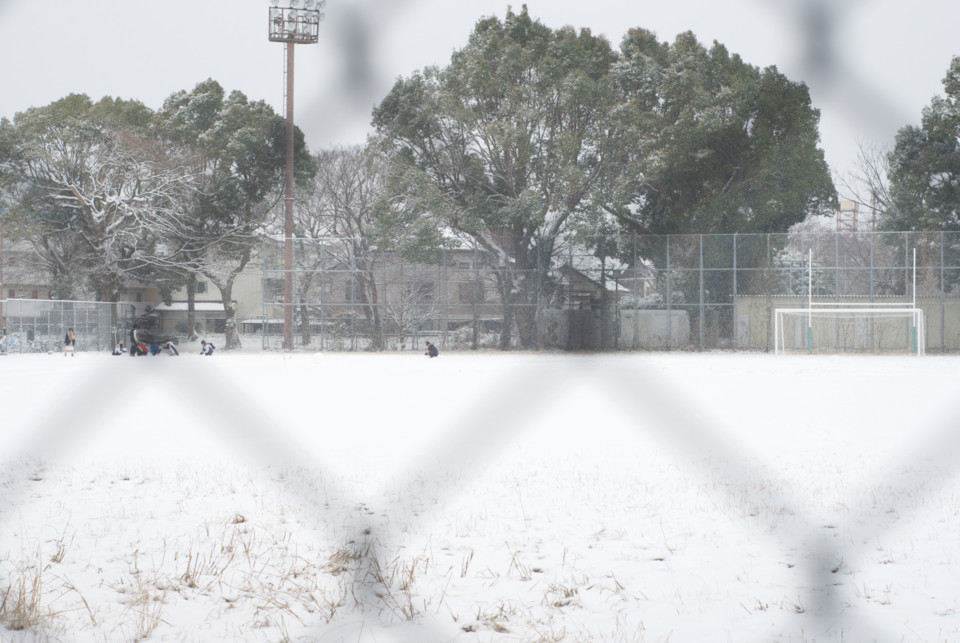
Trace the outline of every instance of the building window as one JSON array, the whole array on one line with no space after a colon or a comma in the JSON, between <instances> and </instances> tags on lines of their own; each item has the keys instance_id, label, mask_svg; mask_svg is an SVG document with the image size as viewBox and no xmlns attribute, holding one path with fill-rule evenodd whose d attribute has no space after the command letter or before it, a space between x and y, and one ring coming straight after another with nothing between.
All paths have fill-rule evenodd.
<instances>
[{"instance_id":1,"label":"building window","mask_svg":"<svg viewBox=\"0 0 960 643\"><path fill-rule=\"evenodd\" d=\"M196 294L205 294L208 290L207 286L207 282L203 281L196 281Z\"/></svg>"},{"instance_id":2,"label":"building window","mask_svg":"<svg viewBox=\"0 0 960 643\"><path fill-rule=\"evenodd\" d=\"M483 303L485 294L483 282L470 281L468 282L458 282L458 302L465 304Z\"/></svg>"},{"instance_id":3,"label":"building window","mask_svg":"<svg viewBox=\"0 0 960 643\"><path fill-rule=\"evenodd\" d=\"M283 279L268 279L265 280L264 286L265 296L267 301L278 302L284 302L284 284Z\"/></svg>"},{"instance_id":4,"label":"building window","mask_svg":"<svg viewBox=\"0 0 960 643\"><path fill-rule=\"evenodd\" d=\"M351 303L362 301L360 289L360 285L355 278L349 278L344 285L344 301Z\"/></svg>"},{"instance_id":5,"label":"building window","mask_svg":"<svg viewBox=\"0 0 960 643\"><path fill-rule=\"evenodd\" d=\"M415 301L418 304L426 304L433 303L434 299L434 282L417 282L414 287Z\"/></svg>"}]
</instances>

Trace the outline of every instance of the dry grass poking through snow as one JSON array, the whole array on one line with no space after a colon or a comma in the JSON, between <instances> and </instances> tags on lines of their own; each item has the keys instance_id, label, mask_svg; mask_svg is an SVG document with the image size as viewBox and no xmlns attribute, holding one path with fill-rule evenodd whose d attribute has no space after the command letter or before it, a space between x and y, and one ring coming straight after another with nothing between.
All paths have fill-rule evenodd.
<instances>
[{"instance_id":1,"label":"dry grass poking through snow","mask_svg":"<svg viewBox=\"0 0 960 643\"><path fill-rule=\"evenodd\" d=\"M14 569L8 571L8 581L0 602L0 621L6 628L15 632L26 630L40 630L56 615L43 605L42 559L32 561L20 561Z\"/></svg>"},{"instance_id":2,"label":"dry grass poking through snow","mask_svg":"<svg viewBox=\"0 0 960 643\"><path fill-rule=\"evenodd\" d=\"M955 562L960 560L960 479L955 475L960 449L952 387L955 361L923 360L776 360L767 356L683 355L553 359L547 356L462 356L446 353L441 360L411 360L409 356L230 356L160 361L106 358L103 379L84 369L96 356L76 360L12 359L15 370L0 371L0 391L36 404L8 407L0 436L0 489L0 640L21 643L40 641L423 641L493 642L735 640L739 641L960 640ZM173 401L145 417L138 404L101 411L122 386ZM54 408L62 388L74 391L70 404Z\"/></svg>"},{"instance_id":3,"label":"dry grass poking through snow","mask_svg":"<svg viewBox=\"0 0 960 643\"><path fill-rule=\"evenodd\" d=\"M93 470L31 462L6 470L5 499L28 492L31 516L20 512L19 536L4 530L4 554L0 560L4 589L0 623L10 641L39 639L93 641L312 640L320 632L362 624L359 631L440 622L427 628L426 641L465 637L475 640L563 640L571 634L583 639L601 635L581 623L578 630L558 616L587 609L589 600L606 603L615 620L603 640L640 640L626 633L633 597L609 569L600 579L578 569L572 548L558 549L531 525L540 518L511 500L522 485L513 475L484 482L504 506L491 508L468 500L451 504L416 483L406 490L407 504L386 506L376 513L365 504L351 504L341 490L308 478L304 471L272 471L265 479L235 467L152 471L147 464L111 477ZM452 522L421 532L417 516L441 505ZM41 541L37 549L17 552L7 549L17 537L23 542ZM298 502L312 498L324 507L318 517ZM589 541L603 538L590 529ZM465 482L450 479L453 488Z\"/></svg>"}]
</instances>

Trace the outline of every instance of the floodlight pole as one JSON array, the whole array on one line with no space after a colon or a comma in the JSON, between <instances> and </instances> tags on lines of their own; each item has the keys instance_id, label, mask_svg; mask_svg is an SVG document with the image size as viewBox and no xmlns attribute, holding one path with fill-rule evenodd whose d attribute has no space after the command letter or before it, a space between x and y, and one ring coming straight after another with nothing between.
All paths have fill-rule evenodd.
<instances>
[{"instance_id":1,"label":"floodlight pole","mask_svg":"<svg viewBox=\"0 0 960 643\"><path fill-rule=\"evenodd\" d=\"M284 329L283 350L293 350L293 239L294 181L294 70L294 43L289 40L286 44L286 147L285 172L284 222Z\"/></svg>"},{"instance_id":2,"label":"floodlight pole","mask_svg":"<svg viewBox=\"0 0 960 643\"><path fill-rule=\"evenodd\" d=\"M810 248L808 252L808 317L807 336L808 354L812 354L813 341L812 318L813 303L812 300L812 278L813 274L812 269L812 248Z\"/></svg>"},{"instance_id":3,"label":"floodlight pole","mask_svg":"<svg viewBox=\"0 0 960 643\"><path fill-rule=\"evenodd\" d=\"M293 350L293 256L294 162L295 127L294 122L294 44L312 44L318 42L319 23L325 15L319 11L326 5L325 0L285 0L289 6L279 7L279 0L271 0L272 6L269 10L269 40L286 44L286 105L286 139L284 215L284 329L283 350Z\"/></svg>"}]
</instances>

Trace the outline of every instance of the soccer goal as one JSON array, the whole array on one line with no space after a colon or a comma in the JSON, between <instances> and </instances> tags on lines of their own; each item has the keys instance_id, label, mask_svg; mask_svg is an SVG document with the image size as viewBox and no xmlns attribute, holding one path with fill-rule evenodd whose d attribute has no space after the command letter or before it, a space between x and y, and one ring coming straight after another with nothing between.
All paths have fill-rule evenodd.
<instances>
[{"instance_id":1,"label":"soccer goal","mask_svg":"<svg viewBox=\"0 0 960 643\"><path fill-rule=\"evenodd\" d=\"M808 283L808 304L806 308L776 308L774 313L775 354L796 352L815 353L845 353L906 354L924 355L925 349L925 327L923 310L916 306L916 254L914 250L913 299L907 302L835 302L825 303L812 301L812 277ZM808 271L812 275L812 251Z\"/></svg>"}]
</instances>

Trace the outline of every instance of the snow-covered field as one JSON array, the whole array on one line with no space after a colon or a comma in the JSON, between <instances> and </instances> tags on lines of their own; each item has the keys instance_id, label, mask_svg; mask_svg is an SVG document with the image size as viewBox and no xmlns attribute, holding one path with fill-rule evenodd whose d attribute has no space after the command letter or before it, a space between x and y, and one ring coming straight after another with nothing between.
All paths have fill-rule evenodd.
<instances>
[{"instance_id":1,"label":"snow-covered field","mask_svg":"<svg viewBox=\"0 0 960 643\"><path fill-rule=\"evenodd\" d=\"M419 354L229 354L134 358L81 353L0 356L0 641L672 641L960 641L960 407L957 402L957 357L791 356L707 353L579 356L447 353L432 361Z\"/></svg>"}]
</instances>

